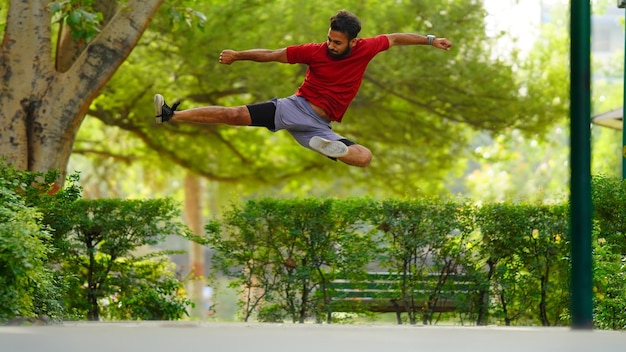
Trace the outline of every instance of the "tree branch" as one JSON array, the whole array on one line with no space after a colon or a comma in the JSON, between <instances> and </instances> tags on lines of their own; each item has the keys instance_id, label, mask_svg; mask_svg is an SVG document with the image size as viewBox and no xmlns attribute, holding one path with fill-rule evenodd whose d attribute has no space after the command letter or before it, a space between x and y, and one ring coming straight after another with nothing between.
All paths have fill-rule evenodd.
<instances>
[{"instance_id":1,"label":"tree branch","mask_svg":"<svg viewBox=\"0 0 626 352\"><path fill-rule=\"evenodd\" d=\"M127 164L130 164L138 158L131 156L118 154L103 150L74 148L71 153L76 154L87 155L89 154L112 158L119 161L123 162Z\"/></svg>"},{"instance_id":2,"label":"tree branch","mask_svg":"<svg viewBox=\"0 0 626 352\"><path fill-rule=\"evenodd\" d=\"M120 5L116 13L93 41L89 43L68 72L63 83L67 89L78 93L73 98L79 97L85 102L78 115L82 117L86 113L89 104L97 95L122 63L128 56L138 41L158 9L164 0L132 0Z\"/></svg>"},{"instance_id":3,"label":"tree branch","mask_svg":"<svg viewBox=\"0 0 626 352\"><path fill-rule=\"evenodd\" d=\"M10 1L5 31L1 49L2 51L2 67L16 68L20 67L24 67L23 62L25 59L31 61L35 58L40 56L47 57L51 56L50 29L51 14L47 7L47 1ZM52 65L50 60L37 60L38 66L44 66L43 69L49 69ZM29 77L22 76L28 72L22 72L18 80L29 80ZM21 38L28 38L32 40L24 40ZM25 37L25 32L30 35Z\"/></svg>"}]
</instances>

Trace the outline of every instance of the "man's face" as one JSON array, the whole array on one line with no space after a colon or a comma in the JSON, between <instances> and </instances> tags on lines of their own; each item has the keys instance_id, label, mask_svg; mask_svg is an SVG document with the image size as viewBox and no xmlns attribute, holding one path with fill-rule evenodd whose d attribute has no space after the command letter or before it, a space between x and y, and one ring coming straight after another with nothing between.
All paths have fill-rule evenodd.
<instances>
[{"instance_id":1,"label":"man's face","mask_svg":"<svg viewBox=\"0 0 626 352\"><path fill-rule=\"evenodd\" d=\"M332 58L339 59L345 57L349 55L353 46L354 46L356 42L356 38L349 42L346 34L337 31L329 30L328 34L327 43L327 49L328 53Z\"/></svg>"}]
</instances>

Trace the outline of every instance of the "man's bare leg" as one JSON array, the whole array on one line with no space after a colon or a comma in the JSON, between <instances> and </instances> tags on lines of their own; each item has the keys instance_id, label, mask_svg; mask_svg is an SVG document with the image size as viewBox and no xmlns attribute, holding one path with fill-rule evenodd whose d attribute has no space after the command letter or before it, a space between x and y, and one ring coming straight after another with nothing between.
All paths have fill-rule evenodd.
<instances>
[{"instance_id":1,"label":"man's bare leg","mask_svg":"<svg viewBox=\"0 0 626 352\"><path fill-rule=\"evenodd\" d=\"M169 121L185 121L210 124L223 124L243 126L247 126L251 124L251 117L248 108L245 106L230 107L214 106L208 106L180 111L176 111L179 103L170 106L166 104L165 100L161 94L154 95L155 117L158 124Z\"/></svg>"},{"instance_id":2,"label":"man's bare leg","mask_svg":"<svg viewBox=\"0 0 626 352\"><path fill-rule=\"evenodd\" d=\"M163 98L160 94L156 94L154 99L156 116L157 123L162 123L168 121L184 121L211 124L224 124L242 126L247 126L251 125L251 117L248 108L244 106L231 107L213 106L202 107L179 111L176 111L177 103L170 107L166 104ZM369 165L372 158L372 154L370 150L361 145L356 144L347 147L347 154L337 157L337 159L349 165L361 167L365 167ZM335 143L338 141L331 141Z\"/></svg>"},{"instance_id":3,"label":"man's bare leg","mask_svg":"<svg viewBox=\"0 0 626 352\"><path fill-rule=\"evenodd\" d=\"M213 106L208 106L204 107L194 108L186 110L175 111L170 121L184 121L200 123L215 124L224 124L242 126L249 126L251 123L251 117L248 109L244 106L231 107Z\"/></svg>"},{"instance_id":4,"label":"man's bare leg","mask_svg":"<svg viewBox=\"0 0 626 352\"><path fill-rule=\"evenodd\" d=\"M309 142L309 147L314 150L322 154L332 158L335 158L347 164L354 166L365 167L369 165L372 155L371 151L362 145L354 144L349 146L338 140L330 140L317 136L313 136Z\"/></svg>"}]
</instances>

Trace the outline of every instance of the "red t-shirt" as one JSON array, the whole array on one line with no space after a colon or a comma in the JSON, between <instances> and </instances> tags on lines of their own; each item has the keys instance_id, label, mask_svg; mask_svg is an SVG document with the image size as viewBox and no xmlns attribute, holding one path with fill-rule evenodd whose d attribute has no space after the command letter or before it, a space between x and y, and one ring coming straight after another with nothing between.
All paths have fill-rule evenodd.
<instances>
[{"instance_id":1,"label":"red t-shirt","mask_svg":"<svg viewBox=\"0 0 626 352\"><path fill-rule=\"evenodd\" d=\"M322 108L333 121L340 122L349 105L356 95L361 84L368 63L380 52L389 49L389 41L385 34L370 38L359 38L348 57L337 59L328 56L326 43L312 43L287 47L287 58L289 63L294 64L299 63L308 65L308 67L304 81L295 94L303 97L313 104Z\"/></svg>"}]
</instances>

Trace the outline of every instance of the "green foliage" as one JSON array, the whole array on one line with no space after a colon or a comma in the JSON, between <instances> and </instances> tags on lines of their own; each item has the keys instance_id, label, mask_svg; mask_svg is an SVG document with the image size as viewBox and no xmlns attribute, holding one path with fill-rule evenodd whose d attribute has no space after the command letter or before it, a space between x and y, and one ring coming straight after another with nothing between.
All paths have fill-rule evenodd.
<instances>
[{"instance_id":1,"label":"green foliage","mask_svg":"<svg viewBox=\"0 0 626 352\"><path fill-rule=\"evenodd\" d=\"M34 209L26 207L22 202L4 202L0 209L0 251L2 255L0 259L0 302L3 302L0 309L0 321L15 316L31 316L35 314L35 288L33 284L41 287L52 284L52 279L46 271L44 265L49 250L40 239L48 234L42 230L36 220L40 215ZM0 188L0 197L4 201L11 196L5 188Z\"/></svg>"},{"instance_id":2,"label":"green foliage","mask_svg":"<svg viewBox=\"0 0 626 352\"><path fill-rule=\"evenodd\" d=\"M35 176L28 173L15 170L0 160L0 321L4 321L17 316L26 317L35 317L46 315L55 320L62 316L63 310L58 301L60 295L59 286L53 273L46 266L48 258L53 249L47 242L50 238L50 231L40 223L42 214L36 209L28 205L24 198L40 191L27 182Z\"/></svg>"},{"instance_id":3,"label":"green foliage","mask_svg":"<svg viewBox=\"0 0 626 352\"><path fill-rule=\"evenodd\" d=\"M49 3L48 7L53 14L52 23L65 23L69 26L73 40L81 40L88 42L96 36L100 31L100 26L103 21L103 14L94 8L96 4L95 0L57 0ZM198 5L192 0L169 0L166 5L167 11L170 15L171 25L177 25L183 23L190 27L194 26L202 31L207 18L203 13L192 8L190 5ZM120 4L127 0L116 0Z\"/></svg>"},{"instance_id":4,"label":"green foliage","mask_svg":"<svg viewBox=\"0 0 626 352\"><path fill-rule=\"evenodd\" d=\"M528 137L518 130L514 130L502 133L494 138L490 138L484 135L477 139L478 144L474 149L473 154L478 163L469 173L465 179L464 193L467 197L485 202L519 201L534 202L563 202L567 200L567 188L569 177L569 135L564 127L557 125L543 141L537 137Z\"/></svg>"},{"instance_id":5,"label":"green foliage","mask_svg":"<svg viewBox=\"0 0 626 352\"><path fill-rule=\"evenodd\" d=\"M593 179L592 188L594 203L594 212L597 223L598 231L598 237L606 239L606 241L616 246L612 252L626 254L626 184L620 179L603 176L598 176Z\"/></svg>"},{"instance_id":6,"label":"green foliage","mask_svg":"<svg viewBox=\"0 0 626 352\"><path fill-rule=\"evenodd\" d=\"M165 256L154 258L141 258L117 262L112 272L114 272L107 286L115 289L113 294L106 298L106 305L102 307L106 318L116 320L176 320L185 317L187 306L192 306L192 302L185 297L182 282L175 277L173 265Z\"/></svg>"},{"instance_id":7,"label":"green foliage","mask_svg":"<svg viewBox=\"0 0 626 352\"><path fill-rule=\"evenodd\" d=\"M626 269L625 265L626 259L626 246L625 242L626 226L626 182L622 179L599 176L593 179L592 186L594 205L594 217L595 221L594 228L594 255L596 259L594 267L594 312L596 317L595 324L600 328L624 330L626 326L626 289L625 284Z\"/></svg>"},{"instance_id":8,"label":"green foliage","mask_svg":"<svg viewBox=\"0 0 626 352\"><path fill-rule=\"evenodd\" d=\"M443 288L449 276L468 271L464 267L463 258L469 256L466 250L467 234L459 230L461 226L457 213L462 209L461 205L454 202L444 202L432 200L410 200L402 201L390 200L381 202L377 216L371 219L373 224L377 224L382 233L381 239L383 254L380 259L382 268L394 273L401 273L405 279L398 283L401 304L407 308L410 324L416 324L418 314L422 314L422 321L432 323L432 307L436 306ZM439 275L439 279L430 281L428 287L422 287L418 294L414 289L418 284L424 282L425 278L433 274ZM426 308L415 304L424 300L428 303Z\"/></svg>"},{"instance_id":9,"label":"green foliage","mask_svg":"<svg viewBox=\"0 0 626 352\"><path fill-rule=\"evenodd\" d=\"M538 321L544 326L559 325L561 316L568 307L569 261L569 245L567 240L568 226L568 207L563 205L536 205L501 203L481 206L476 219L483 237L479 253L488 265L488 274L497 299L495 310L504 318L506 325L510 325L514 321Z\"/></svg>"},{"instance_id":10,"label":"green foliage","mask_svg":"<svg viewBox=\"0 0 626 352\"><path fill-rule=\"evenodd\" d=\"M217 250L213 260L215 267L234 278L233 286L240 288L242 296L246 297L242 305L243 317L246 321L257 312L261 312L264 320L271 310L270 316L277 317L277 304L285 316L289 316L293 322L303 322L309 315L315 315L321 320L331 298L324 288L338 273L354 275L363 270L364 265L373 257L371 241L357 230L359 216L365 202L355 201L338 202L327 199L313 199L309 198L280 201L265 199L247 202L242 209L234 208L225 214L222 227L211 223L206 230L210 232L209 243ZM263 308L266 303L272 308Z\"/></svg>"},{"instance_id":11,"label":"green foliage","mask_svg":"<svg viewBox=\"0 0 626 352\"><path fill-rule=\"evenodd\" d=\"M81 40L85 42L91 41L99 32L99 28L100 23L103 19L102 13L98 12L94 12L93 8L94 0L65 0L61 1L53 1L48 5L53 14L53 22L65 22L71 30L73 40Z\"/></svg>"},{"instance_id":12,"label":"green foliage","mask_svg":"<svg viewBox=\"0 0 626 352\"><path fill-rule=\"evenodd\" d=\"M99 200L78 200L70 204L54 217L56 221L50 224L55 230L55 245L63 251L64 270L74 275L73 286L75 295L66 302L68 308L86 315L89 320L98 320L100 316L100 301L118 295L129 300L121 302L127 312L126 317L131 316L133 312L138 314L135 318L153 319L157 316L164 318L175 319L180 317L187 302L176 297L177 286L173 285L172 274L164 275L165 269L154 270L162 276L152 277L146 275L152 272L144 267L151 264L153 269L158 269L161 263L142 263L146 258L134 254L141 246L157 244L169 235L181 235L185 230L175 219L179 215L175 204L170 200L131 200L101 199ZM149 316L146 312L147 308L155 308L156 304L163 305ZM133 284L120 280L121 276ZM115 311L114 316L124 315Z\"/></svg>"},{"instance_id":13,"label":"green foliage","mask_svg":"<svg viewBox=\"0 0 626 352\"><path fill-rule=\"evenodd\" d=\"M331 303L334 292L325 285L338 277L353 283L367 285L365 271L388 271L402 276L395 286L396 298L407 308L409 322L435 324L442 319L453 319L461 323L556 326L568 324L569 284L570 279L569 208L567 204L546 205L538 204L487 203L479 206L468 202L427 199L377 201L371 200L298 199L278 200L263 199L232 208L221 222L216 221L208 225L209 242L216 251L214 258L215 268L231 277L233 287L238 288L244 319L255 318L262 321L281 321L286 318L298 323L312 317L317 321L334 322ZM622 238L602 229L602 223L613 224L619 217L617 211L605 213L603 221L596 214L596 235L604 234L595 244L596 327L622 329L625 320L621 313L626 301L623 292L623 265ZM594 185L594 202L603 210L602 202L620 207L622 203L615 189L623 186L622 181L597 179L613 197L604 194ZM453 299L458 308L457 312L441 316L410 304L428 299L427 307L444 298ZM445 295L448 277L464 275L469 294ZM424 280L427 274L439 274L438 280ZM363 313L357 305L354 312Z\"/></svg>"},{"instance_id":14,"label":"green foliage","mask_svg":"<svg viewBox=\"0 0 626 352\"><path fill-rule=\"evenodd\" d=\"M172 0L167 2L166 7L170 17L171 22L175 29L182 23L189 27L194 27L203 32L207 18L204 13L193 8L199 4L195 1L188 1Z\"/></svg>"},{"instance_id":15,"label":"green foliage","mask_svg":"<svg viewBox=\"0 0 626 352\"><path fill-rule=\"evenodd\" d=\"M181 279L177 278L165 251L143 253L146 246L156 244L169 235L179 235L195 240L202 239L190 235L188 230L176 220L179 216L176 203L169 199L140 201L111 199L93 200L82 200L78 174L68 177L65 189L55 191L54 186L58 172L39 173L18 171L0 162L0 322L15 317L37 317L45 315L53 319L135 319L181 319L186 313L186 307L192 304L185 296Z\"/></svg>"},{"instance_id":16,"label":"green foliage","mask_svg":"<svg viewBox=\"0 0 626 352\"><path fill-rule=\"evenodd\" d=\"M262 306L259 310L257 318L260 322L280 323L284 322L286 316L284 308L278 304L274 304L270 305Z\"/></svg>"},{"instance_id":17,"label":"green foliage","mask_svg":"<svg viewBox=\"0 0 626 352\"><path fill-rule=\"evenodd\" d=\"M607 243L605 239L599 238L595 244L594 256L595 260L594 271L594 323L596 327L601 329L626 330L626 269L624 265L624 255L614 250L619 246Z\"/></svg>"}]
</instances>

